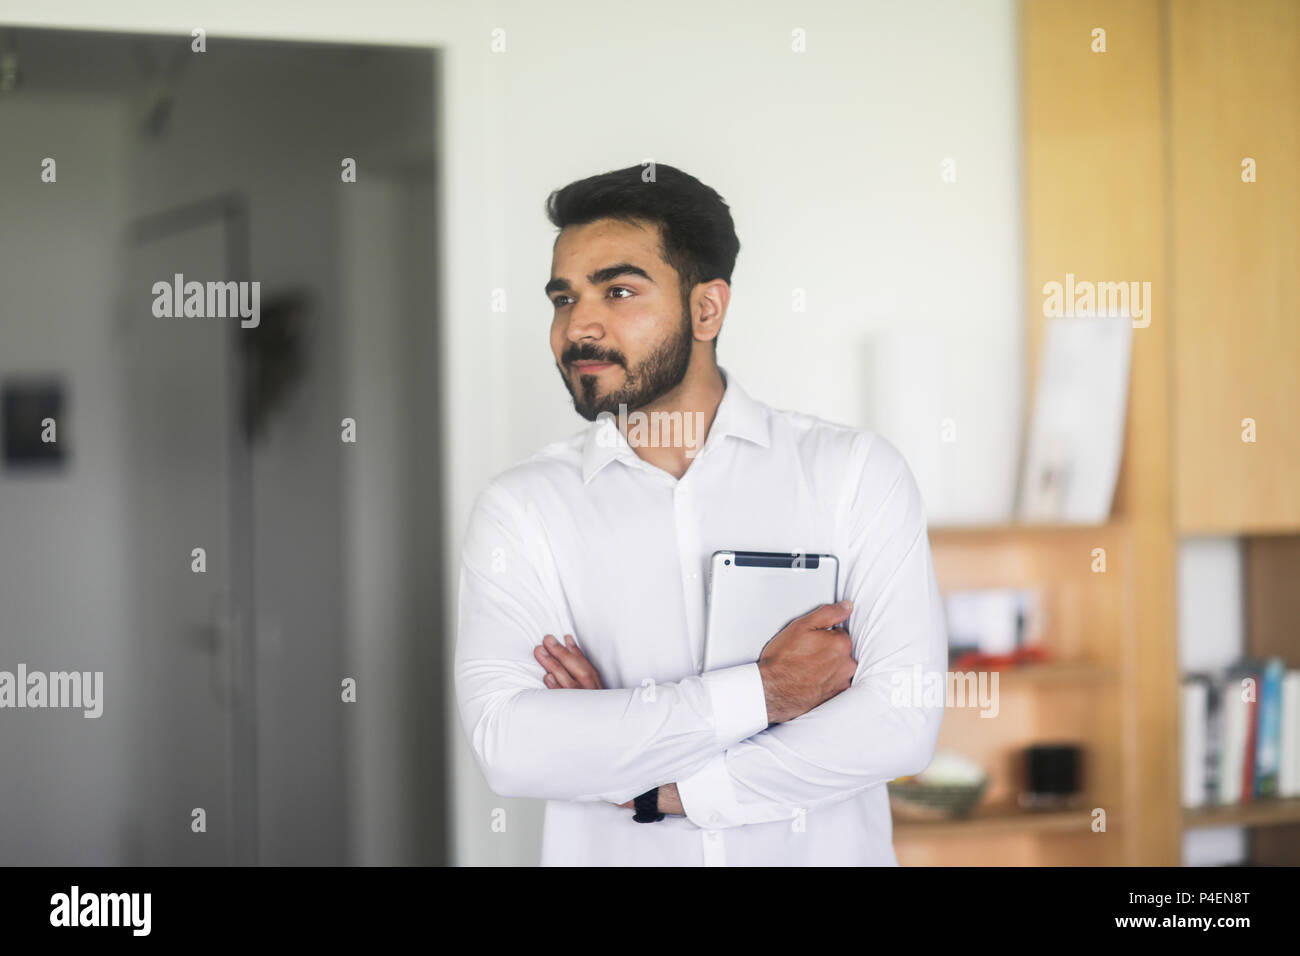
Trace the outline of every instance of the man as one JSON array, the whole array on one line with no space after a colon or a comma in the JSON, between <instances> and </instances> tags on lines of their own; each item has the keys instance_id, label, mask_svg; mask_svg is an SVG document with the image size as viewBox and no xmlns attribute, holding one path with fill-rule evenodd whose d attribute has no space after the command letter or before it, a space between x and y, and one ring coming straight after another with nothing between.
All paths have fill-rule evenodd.
<instances>
[{"instance_id":1,"label":"man","mask_svg":"<svg viewBox=\"0 0 1300 956\"><path fill-rule=\"evenodd\" d=\"M881 436L756 402L715 360L739 244L727 205L716 192L680 170L661 165L618 170L573 183L550 195L547 214L558 230L546 292L553 312L551 347L559 373L588 427L499 475L481 492L469 521L461 572L455 678L464 731L490 786L499 795L547 799L542 860L545 865L895 865L886 781L925 769L934 750L943 710L906 694L920 675L946 672L946 635L918 488L901 454ZM708 557L723 549L835 554L840 560L840 593L851 603L818 607L774 636L757 662L702 673ZM665 428L642 427L656 414Z\"/></svg>"}]
</instances>

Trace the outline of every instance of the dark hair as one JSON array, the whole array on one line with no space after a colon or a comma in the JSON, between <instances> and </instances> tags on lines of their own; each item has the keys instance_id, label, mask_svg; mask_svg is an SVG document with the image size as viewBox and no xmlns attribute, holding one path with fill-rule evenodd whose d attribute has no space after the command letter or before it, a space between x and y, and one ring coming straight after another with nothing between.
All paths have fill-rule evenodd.
<instances>
[{"instance_id":1,"label":"dark hair","mask_svg":"<svg viewBox=\"0 0 1300 956\"><path fill-rule=\"evenodd\" d=\"M678 274L684 309L688 304L691 290L699 283L721 278L729 284L740 245L728 206L717 192L686 172L665 164L637 165L596 175L571 183L551 193L546 202L546 213L550 222L559 229L607 218L632 223L643 221L660 226L660 255ZM643 175L653 169L653 180L645 181Z\"/></svg>"}]
</instances>

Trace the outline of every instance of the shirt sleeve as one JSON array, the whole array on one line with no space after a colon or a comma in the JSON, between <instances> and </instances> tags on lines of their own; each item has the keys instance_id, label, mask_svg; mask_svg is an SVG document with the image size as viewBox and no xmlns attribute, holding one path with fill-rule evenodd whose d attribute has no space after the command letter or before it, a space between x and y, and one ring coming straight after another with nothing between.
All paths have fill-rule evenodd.
<instances>
[{"instance_id":1,"label":"shirt sleeve","mask_svg":"<svg viewBox=\"0 0 1300 956\"><path fill-rule=\"evenodd\" d=\"M791 819L902 776L922 771L932 759L943 714L943 693L932 693L936 678L946 688L947 650L946 623L932 563L922 499L913 476L901 454L883 438L873 434L866 461L850 467L851 476L840 513L845 553L839 555L844 582L841 596L855 603L848 625L858 666L851 687L798 718L770 727L714 756L697 772L677 782L685 815L699 826L712 829Z\"/></svg>"},{"instance_id":2,"label":"shirt sleeve","mask_svg":"<svg viewBox=\"0 0 1300 956\"><path fill-rule=\"evenodd\" d=\"M543 669L532 655L545 634L574 634L580 647L584 636L575 630L553 560L539 524L508 490L493 482L478 497L469 522L459 577L458 630L455 657L455 689L464 732L491 789L501 796L621 803L697 768L729 745L748 738L768 725L766 701L757 664L740 665L671 682L626 689L578 690L546 688Z\"/></svg>"}]
</instances>

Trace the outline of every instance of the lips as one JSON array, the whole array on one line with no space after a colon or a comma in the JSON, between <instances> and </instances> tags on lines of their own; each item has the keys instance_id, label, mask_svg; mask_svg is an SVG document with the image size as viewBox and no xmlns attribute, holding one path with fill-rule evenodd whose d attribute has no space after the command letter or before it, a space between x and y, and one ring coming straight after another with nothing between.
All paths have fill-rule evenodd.
<instances>
[{"instance_id":1,"label":"lips","mask_svg":"<svg viewBox=\"0 0 1300 956\"><path fill-rule=\"evenodd\" d=\"M600 362L585 360L571 363L572 367L581 373L592 374L600 372L614 365L612 362Z\"/></svg>"}]
</instances>

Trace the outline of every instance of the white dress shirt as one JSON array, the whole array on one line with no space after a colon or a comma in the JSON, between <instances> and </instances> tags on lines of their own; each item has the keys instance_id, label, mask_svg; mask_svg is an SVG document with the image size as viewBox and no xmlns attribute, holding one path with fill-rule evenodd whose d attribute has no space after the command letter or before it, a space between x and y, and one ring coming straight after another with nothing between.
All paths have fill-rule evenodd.
<instances>
[{"instance_id":1,"label":"white dress shirt","mask_svg":"<svg viewBox=\"0 0 1300 956\"><path fill-rule=\"evenodd\" d=\"M542 865L896 865L886 781L923 770L932 758L943 706L907 706L898 695L901 682L947 670L946 627L930 554L923 503L912 473L898 450L880 435L754 401L723 369L725 392L704 443L680 479L640 459L617 428L599 420L494 478L478 496L469 523L460 574L455 683L464 730L491 789L500 795L546 799ZM858 667L851 687L798 718L769 727L763 687L756 662L703 673L708 560L716 549L836 554L840 561L839 596L855 602L847 623ZM602 690L547 688L533 650L547 634L572 635L602 679ZM619 802L676 781L685 813L642 825Z\"/></svg>"}]
</instances>

